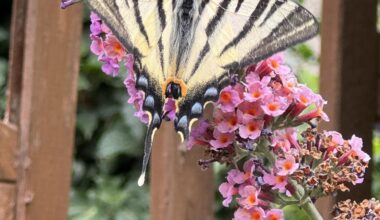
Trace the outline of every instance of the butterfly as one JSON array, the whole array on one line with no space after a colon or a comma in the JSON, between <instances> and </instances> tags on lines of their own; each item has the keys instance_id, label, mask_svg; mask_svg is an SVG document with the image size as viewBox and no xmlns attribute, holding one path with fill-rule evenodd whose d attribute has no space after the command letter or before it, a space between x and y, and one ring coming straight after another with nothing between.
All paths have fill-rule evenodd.
<instances>
[{"instance_id":1,"label":"butterfly","mask_svg":"<svg viewBox=\"0 0 380 220\"><path fill-rule=\"evenodd\" d=\"M129 53L133 54L135 61L133 69L136 75L136 88L145 92L143 109L149 116L149 120L145 143L142 173L137 184L142 185L145 179L145 173L151 152L154 133L159 128L165 113L162 108L169 97L176 100L176 117L174 121L174 127L184 141L188 138L193 123L202 115L205 104L217 100L220 92L230 81L230 74L245 67L250 64L256 63L286 48L315 36L318 32L318 23L313 15L297 3L286 0L86 0L91 10L98 14L107 25Z\"/></svg>"}]
</instances>

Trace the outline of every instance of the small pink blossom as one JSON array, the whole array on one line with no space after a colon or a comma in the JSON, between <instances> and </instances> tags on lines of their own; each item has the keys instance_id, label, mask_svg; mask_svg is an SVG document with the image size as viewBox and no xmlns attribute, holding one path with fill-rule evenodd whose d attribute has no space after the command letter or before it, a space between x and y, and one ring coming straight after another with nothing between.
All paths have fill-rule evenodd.
<instances>
[{"instance_id":1,"label":"small pink blossom","mask_svg":"<svg viewBox=\"0 0 380 220\"><path fill-rule=\"evenodd\" d=\"M215 149L218 149L227 147L231 144L233 143L235 135L233 134L235 133L223 133L215 129L213 133L213 135L215 139L210 141L211 146Z\"/></svg>"},{"instance_id":2,"label":"small pink blossom","mask_svg":"<svg viewBox=\"0 0 380 220\"><path fill-rule=\"evenodd\" d=\"M98 56L102 56L104 53L104 49L103 42L102 38L101 38L97 36L92 36L90 37L92 41L91 42L90 48L91 52Z\"/></svg>"},{"instance_id":3,"label":"small pink blossom","mask_svg":"<svg viewBox=\"0 0 380 220\"><path fill-rule=\"evenodd\" d=\"M248 138L252 140L253 140L257 139L260 135L264 125L264 121L262 120L253 120L245 119L247 120L243 120L243 124L239 125L239 134L242 138L246 139Z\"/></svg>"},{"instance_id":4,"label":"small pink blossom","mask_svg":"<svg viewBox=\"0 0 380 220\"><path fill-rule=\"evenodd\" d=\"M283 220L284 218L283 211L280 209L273 209L269 210L266 214L266 220Z\"/></svg>"},{"instance_id":5,"label":"small pink blossom","mask_svg":"<svg viewBox=\"0 0 380 220\"><path fill-rule=\"evenodd\" d=\"M240 97L238 92L234 90L232 86L228 86L221 91L218 102L222 111L225 112L233 112L235 109L242 101Z\"/></svg>"},{"instance_id":6,"label":"small pink blossom","mask_svg":"<svg viewBox=\"0 0 380 220\"><path fill-rule=\"evenodd\" d=\"M189 150L195 145L206 145L206 147L209 143L209 139L210 139L213 137L209 137L207 133L207 130L209 126L209 124L206 120L202 119L198 121L197 125L193 128L192 128L189 139L186 144L187 149Z\"/></svg>"},{"instance_id":7,"label":"small pink blossom","mask_svg":"<svg viewBox=\"0 0 380 220\"><path fill-rule=\"evenodd\" d=\"M261 106L265 114L275 117L279 116L285 112L289 105L288 100L285 98L281 96L276 96L272 94L271 95L267 95L263 100L262 102L263 102Z\"/></svg>"},{"instance_id":8,"label":"small pink blossom","mask_svg":"<svg viewBox=\"0 0 380 220\"><path fill-rule=\"evenodd\" d=\"M168 98L165 104L164 105L164 113L167 119L170 119L168 120L173 121L175 119L176 113L176 107L175 100L172 98Z\"/></svg>"},{"instance_id":9,"label":"small pink blossom","mask_svg":"<svg viewBox=\"0 0 380 220\"><path fill-rule=\"evenodd\" d=\"M354 135L353 135L349 141L350 146L351 144L352 150L352 155L357 156L359 156L357 157L365 162L367 162L371 159L369 155L363 151L362 152L363 143L362 139Z\"/></svg>"},{"instance_id":10,"label":"small pink blossom","mask_svg":"<svg viewBox=\"0 0 380 220\"><path fill-rule=\"evenodd\" d=\"M241 196L242 197L238 199L239 206L240 205L245 209L250 209L259 204L259 201L258 196L259 192L255 187L251 185L248 185L239 190L239 193Z\"/></svg>"},{"instance_id":11,"label":"small pink blossom","mask_svg":"<svg viewBox=\"0 0 380 220\"><path fill-rule=\"evenodd\" d=\"M258 119L262 118L263 114L263 110L261 108L260 104L257 102L253 103L244 101L238 106L237 113L238 118L241 123L244 120L254 119Z\"/></svg>"},{"instance_id":12,"label":"small pink blossom","mask_svg":"<svg viewBox=\"0 0 380 220\"><path fill-rule=\"evenodd\" d=\"M271 90L265 85L264 85L260 82L254 82L256 83L249 84L248 87L248 91L244 93L244 97L246 101L250 102L254 102L259 100L263 97L271 93Z\"/></svg>"},{"instance_id":13,"label":"small pink blossom","mask_svg":"<svg viewBox=\"0 0 380 220\"><path fill-rule=\"evenodd\" d=\"M276 176L272 174L266 173L264 173L263 179L266 184L273 186L273 189L276 189L280 191L278 192L285 193L289 196L290 196L290 193L287 191L286 186L288 185L288 181L287 176L283 176L279 175Z\"/></svg>"},{"instance_id":14,"label":"small pink blossom","mask_svg":"<svg viewBox=\"0 0 380 220\"><path fill-rule=\"evenodd\" d=\"M228 207L232 200L232 197L238 193L238 190L234 185L227 182L223 183L219 186L219 191L222 195L224 199L223 202L223 206Z\"/></svg>"},{"instance_id":15,"label":"small pink blossom","mask_svg":"<svg viewBox=\"0 0 380 220\"><path fill-rule=\"evenodd\" d=\"M237 115L233 112L231 112L225 113L218 109L214 111L214 119L216 123L216 127L220 132L225 133L232 132L238 129L238 119Z\"/></svg>"},{"instance_id":16,"label":"small pink blossom","mask_svg":"<svg viewBox=\"0 0 380 220\"><path fill-rule=\"evenodd\" d=\"M117 60L109 59L103 59L103 64L101 68L103 72L110 76L112 76L114 77L118 75L120 66L119 67L119 62Z\"/></svg>"},{"instance_id":17,"label":"small pink blossom","mask_svg":"<svg viewBox=\"0 0 380 220\"><path fill-rule=\"evenodd\" d=\"M285 176L293 174L298 168L299 167L299 163L296 163L295 158L291 155L287 155L284 160L278 159L276 162L276 166L279 171L278 170L277 175Z\"/></svg>"},{"instance_id":18,"label":"small pink blossom","mask_svg":"<svg viewBox=\"0 0 380 220\"><path fill-rule=\"evenodd\" d=\"M123 46L119 41L117 38L112 35L108 35L105 41L104 42L104 49L105 53L108 57L112 59L116 59L119 62L123 60L125 58L126 54L125 50Z\"/></svg>"}]
</instances>

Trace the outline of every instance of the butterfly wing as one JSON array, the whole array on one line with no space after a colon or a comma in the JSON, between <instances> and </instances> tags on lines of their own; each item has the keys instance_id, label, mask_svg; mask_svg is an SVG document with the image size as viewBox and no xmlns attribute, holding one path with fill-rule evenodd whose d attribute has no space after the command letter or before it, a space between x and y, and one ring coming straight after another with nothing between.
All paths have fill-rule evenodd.
<instances>
[{"instance_id":1,"label":"butterfly wing","mask_svg":"<svg viewBox=\"0 0 380 220\"><path fill-rule=\"evenodd\" d=\"M199 2L199 22L195 34L196 39L189 55L186 71L182 76L188 87L188 95L181 100L175 123L177 131L186 139L191 128L192 122L202 115L204 103L217 99L220 91L227 84L229 71L239 69L268 57L279 51L315 36L318 31L318 24L313 15L301 6L291 1L283 0L204 0Z\"/></svg>"},{"instance_id":2,"label":"butterfly wing","mask_svg":"<svg viewBox=\"0 0 380 220\"><path fill-rule=\"evenodd\" d=\"M135 59L134 68L136 75L136 87L145 92L145 98L143 106L143 110L147 112L149 116L148 128L145 143L143 167L142 175L139 181L139 185L143 185L145 173L151 152L151 148L155 131L160 127L163 105L165 100L162 94L162 85L165 80L165 76L164 72L167 72L169 60L169 55L170 35L172 31L171 22L173 15L173 1L169 0L85 0L91 10L100 16L103 22L111 29L113 34L119 39L128 52L133 54Z\"/></svg>"}]
</instances>

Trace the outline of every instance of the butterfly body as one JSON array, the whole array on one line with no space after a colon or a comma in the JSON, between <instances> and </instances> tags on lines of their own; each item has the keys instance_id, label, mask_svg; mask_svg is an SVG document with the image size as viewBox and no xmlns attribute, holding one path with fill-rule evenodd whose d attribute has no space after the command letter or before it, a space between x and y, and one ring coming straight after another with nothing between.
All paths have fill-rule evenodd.
<instances>
[{"instance_id":1,"label":"butterfly body","mask_svg":"<svg viewBox=\"0 0 380 220\"><path fill-rule=\"evenodd\" d=\"M175 99L176 105L176 117L174 121L175 128L183 140L188 138L191 126L197 118L201 117L205 103L217 100L220 92L230 81L230 73L257 62L281 50L312 37L318 32L318 26L314 17L305 9L292 1L284 0L86 0L91 9L96 12L109 27L129 53L133 54L135 59L134 70L136 77L136 87L146 93L143 108L149 116L149 122L145 144L145 152L143 166L143 174L148 162L154 133L159 128L165 113L162 108L169 97Z\"/></svg>"}]
</instances>

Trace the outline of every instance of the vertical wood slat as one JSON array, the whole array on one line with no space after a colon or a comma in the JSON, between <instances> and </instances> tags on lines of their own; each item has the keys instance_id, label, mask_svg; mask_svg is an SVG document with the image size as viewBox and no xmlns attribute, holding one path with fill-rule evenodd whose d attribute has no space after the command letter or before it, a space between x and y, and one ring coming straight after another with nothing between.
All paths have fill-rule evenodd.
<instances>
[{"instance_id":1,"label":"vertical wood slat","mask_svg":"<svg viewBox=\"0 0 380 220\"><path fill-rule=\"evenodd\" d=\"M16 159L17 157L18 138L18 134L17 129L13 126L4 123L0 121L0 181L11 182L15 183L17 179Z\"/></svg>"},{"instance_id":2,"label":"vertical wood slat","mask_svg":"<svg viewBox=\"0 0 380 220\"><path fill-rule=\"evenodd\" d=\"M19 120L19 113L21 97L21 92L22 74L24 46L25 32L26 10L27 0L13 0L12 5L12 15L10 39L9 62L9 66L7 88L6 95L7 93L7 102L6 109L4 117L4 121L7 123L18 124Z\"/></svg>"},{"instance_id":3,"label":"vertical wood slat","mask_svg":"<svg viewBox=\"0 0 380 220\"><path fill-rule=\"evenodd\" d=\"M377 11L377 0L324 0L323 3L321 73L320 90L322 95L328 102L326 110L330 117L331 122L323 125L323 129L340 131L346 139L351 137L352 134L362 137L364 142L364 150L371 155L372 134L376 116L377 99L378 53L378 46L376 29ZM360 200L371 197L371 169L369 169L366 174L364 183L353 187L349 193L339 193L337 197L338 201L348 198L356 200ZM323 210L325 219L327 219L332 206L332 200L329 199L324 202L320 202L320 208Z\"/></svg>"},{"instance_id":4,"label":"vertical wood slat","mask_svg":"<svg viewBox=\"0 0 380 220\"><path fill-rule=\"evenodd\" d=\"M15 184L1 183L0 184L0 219L3 220L14 220L15 214L15 202L16 192L16 188Z\"/></svg>"},{"instance_id":5,"label":"vertical wood slat","mask_svg":"<svg viewBox=\"0 0 380 220\"><path fill-rule=\"evenodd\" d=\"M75 117L77 94L77 80L79 69L79 61L82 14L82 6L78 5L62 11L59 6L60 0L32 0L27 2L27 17L25 33L25 44L21 100L20 123L20 145L17 193L16 219L52 219L59 220L67 219L67 213L70 183L72 155L74 140Z\"/></svg>"},{"instance_id":6,"label":"vertical wood slat","mask_svg":"<svg viewBox=\"0 0 380 220\"><path fill-rule=\"evenodd\" d=\"M151 171L151 220L173 220L177 219L186 220L192 220L196 219L209 220L213 219L214 190L213 179L213 173L211 168L206 171L201 171L200 167L197 165L197 161L203 157L203 149L199 148L195 148L190 151L183 150L183 144L180 148L179 138L175 131L172 123L164 122L161 127L157 132L153 148Z\"/></svg>"}]
</instances>

